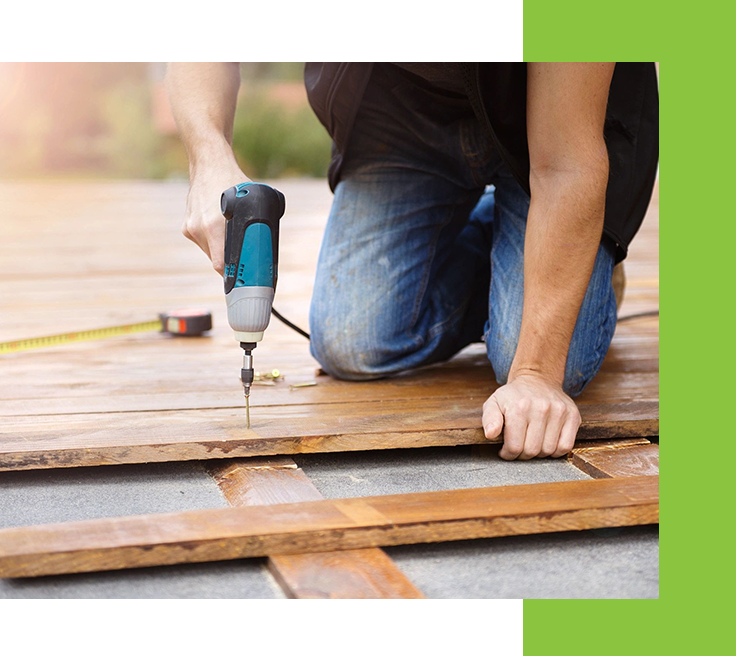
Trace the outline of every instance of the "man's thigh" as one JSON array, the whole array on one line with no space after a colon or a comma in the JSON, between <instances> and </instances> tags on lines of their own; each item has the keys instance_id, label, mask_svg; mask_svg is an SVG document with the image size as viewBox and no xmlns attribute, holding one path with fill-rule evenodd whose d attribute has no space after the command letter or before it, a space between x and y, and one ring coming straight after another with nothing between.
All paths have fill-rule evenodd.
<instances>
[{"instance_id":1,"label":"man's thigh","mask_svg":"<svg viewBox=\"0 0 736 656\"><path fill-rule=\"evenodd\" d=\"M367 167L353 173L338 184L320 253L310 316L313 354L329 374L348 379L364 379L385 375L440 359L449 337L438 327L453 319L461 305L467 302L468 277L474 274L473 261L458 256L454 246L481 191L461 188L444 178L422 171L399 167Z\"/></svg>"}]
</instances>

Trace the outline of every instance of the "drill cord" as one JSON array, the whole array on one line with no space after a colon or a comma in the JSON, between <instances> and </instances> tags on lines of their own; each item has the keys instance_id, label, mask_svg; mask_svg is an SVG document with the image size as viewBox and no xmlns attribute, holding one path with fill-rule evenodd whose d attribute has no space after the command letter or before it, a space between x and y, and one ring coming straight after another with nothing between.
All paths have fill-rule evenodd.
<instances>
[{"instance_id":1,"label":"drill cord","mask_svg":"<svg viewBox=\"0 0 736 656\"><path fill-rule=\"evenodd\" d=\"M627 321L640 318L654 316L659 316L659 310L654 310L632 314L621 317L619 317L617 321L620 323L621 322Z\"/></svg>"},{"instance_id":2,"label":"drill cord","mask_svg":"<svg viewBox=\"0 0 736 656\"><path fill-rule=\"evenodd\" d=\"M294 330L309 340L311 335L291 322L283 316L273 307L271 311L274 316L286 325Z\"/></svg>"}]
</instances>

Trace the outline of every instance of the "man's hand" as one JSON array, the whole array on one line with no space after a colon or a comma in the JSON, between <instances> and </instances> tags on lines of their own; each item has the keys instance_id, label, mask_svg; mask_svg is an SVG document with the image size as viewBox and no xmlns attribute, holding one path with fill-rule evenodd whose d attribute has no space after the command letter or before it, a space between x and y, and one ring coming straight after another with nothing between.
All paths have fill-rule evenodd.
<instances>
[{"instance_id":1,"label":"man's hand","mask_svg":"<svg viewBox=\"0 0 736 656\"><path fill-rule=\"evenodd\" d=\"M482 422L486 437L490 439L498 437L503 430L504 443L499 455L505 460L526 460L536 457L561 457L572 449L581 420L579 411L570 397L566 395L560 386L533 372L518 375L496 391L484 404Z\"/></svg>"},{"instance_id":2,"label":"man's hand","mask_svg":"<svg viewBox=\"0 0 736 656\"><path fill-rule=\"evenodd\" d=\"M207 165L198 173L192 176L187 201L187 209L185 222L182 228L182 233L201 248L210 259L214 268L221 276L224 272L224 247L226 227L226 221L221 212L220 201L222 192L235 185L249 180L236 165L220 165Z\"/></svg>"}]
</instances>

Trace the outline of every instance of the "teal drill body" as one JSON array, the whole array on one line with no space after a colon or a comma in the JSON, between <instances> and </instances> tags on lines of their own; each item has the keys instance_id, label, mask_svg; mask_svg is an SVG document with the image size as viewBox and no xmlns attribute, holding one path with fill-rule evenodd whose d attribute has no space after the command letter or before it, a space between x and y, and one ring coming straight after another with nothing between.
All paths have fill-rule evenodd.
<instances>
[{"instance_id":1,"label":"teal drill body","mask_svg":"<svg viewBox=\"0 0 736 656\"><path fill-rule=\"evenodd\" d=\"M281 192L266 184L247 182L227 189L221 196L221 210L227 222L224 265L224 283L229 323L244 352L241 376L248 410L250 391L254 376L252 352L262 338L270 319L278 273L278 256L279 224L285 210L285 198Z\"/></svg>"}]
</instances>

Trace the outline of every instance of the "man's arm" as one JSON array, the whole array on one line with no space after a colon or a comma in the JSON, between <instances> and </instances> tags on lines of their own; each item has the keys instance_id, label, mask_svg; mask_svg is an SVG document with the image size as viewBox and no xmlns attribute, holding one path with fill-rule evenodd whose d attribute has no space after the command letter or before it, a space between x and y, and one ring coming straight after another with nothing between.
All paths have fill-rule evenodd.
<instances>
[{"instance_id":1,"label":"man's arm","mask_svg":"<svg viewBox=\"0 0 736 656\"><path fill-rule=\"evenodd\" d=\"M530 156L531 202L527 222L524 257L524 302L520 338L507 383L493 394L484 405L483 423L486 436L491 439L504 431L504 445L499 455L506 459L528 459L538 455L558 457L570 451L580 424L580 414L573 401L562 391L567 355L576 319L590 279L602 233L608 172L608 158L603 131L609 89L614 67L613 63L529 63L528 69L527 104L527 126Z\"/></svg>"},{"instance_id":2,"label":"man's arm","mask_svg":"<svg viewBox=\"0 0 736 656\"><path fill-rule=\"evenodd\" d=\"M215 269L222 275L224 254L225 220L220 211L220 194L227 188L248 180L238 166L231 146L235 111L240 80L239 63L173 63L168 66L166 84L174 118L187 151L189 162L190 186L187 202L187 215L182 231L185 236L195 242L210 258Z\"/></svg>"}]
</instances>

